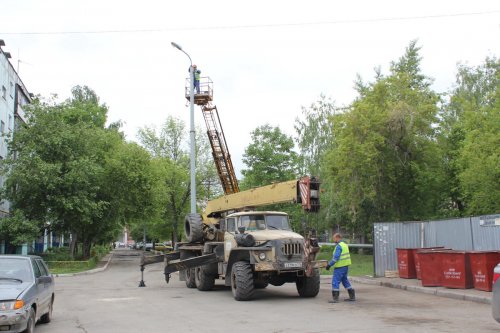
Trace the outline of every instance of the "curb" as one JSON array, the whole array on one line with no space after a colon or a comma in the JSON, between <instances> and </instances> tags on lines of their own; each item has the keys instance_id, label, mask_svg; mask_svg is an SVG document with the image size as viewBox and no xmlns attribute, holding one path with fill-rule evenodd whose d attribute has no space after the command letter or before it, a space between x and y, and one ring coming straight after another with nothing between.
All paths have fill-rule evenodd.
<instances>
[{"instance_id":1,"label":"curb","mask_svg":"<svg viewBox=\"0 0 500 333\"><path fill-rule=\"evenodd\" d=\"M457 289L449 289L438 287L427 287L410 285L406 285L398 283L379 281L371 278L355 277L349 277L350 280L359 283L363 284L376 285L392 288L433 295L452 299L470 301L486 304L491 304L491 297L476 295L467 294Z\"/></svg>"},{"instance_id":2,"label":"curb","mask_svg":"<svg viewBox=\"0 0 500 333\"><path fill-rule=\"evenodd\" d=\"M111 252L108 257L106 264L102 267L96 268L89 270L80 272L72 273L57 274L53 274L53 276L58 277L68 277L81 275L85 275L94 274L106 270L112 258L114 253L112 252Z\"/></svg>"}]
</instances>

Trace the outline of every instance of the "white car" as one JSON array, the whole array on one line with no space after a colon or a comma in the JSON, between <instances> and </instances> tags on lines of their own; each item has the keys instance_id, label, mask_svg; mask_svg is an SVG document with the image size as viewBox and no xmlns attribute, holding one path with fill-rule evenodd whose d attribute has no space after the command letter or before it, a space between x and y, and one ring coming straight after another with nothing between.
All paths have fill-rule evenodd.
<instances>
[{"instance_id":1,"label":"white car","mask_svg":"<svg viewBox=\"0 0 500 333\"><path fill-rule=\"evenodd\" d=\"M54 290L54 279L42 258L37 256L4 255L0 255L0 332L13 333L21 332L26 333L33 333L35 329L35 324L38 320L43 323L50 323L52 316L52 312L55 295Z\"/></svg>"}]
</instances>

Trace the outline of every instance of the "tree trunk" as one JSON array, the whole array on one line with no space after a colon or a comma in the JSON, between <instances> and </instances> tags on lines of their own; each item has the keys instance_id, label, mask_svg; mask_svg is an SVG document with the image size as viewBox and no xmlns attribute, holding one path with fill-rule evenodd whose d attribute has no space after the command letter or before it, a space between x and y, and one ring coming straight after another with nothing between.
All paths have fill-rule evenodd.
<instances>
[{"instance_id":1,"label":"tree trunk","mask_svg":"<svg viewBox=\"0 0 500 333\"><path fill-rule=\"evenodd\" d=\"M173 223L173 231L172 240L174 246L177 242L178 226L178 222L176 218L175 219Z\"/></svg>"},{"instance_id":2,"label":"tree trunk","mask_svg":"<svg viewBox=\"0 0 500 333\"><path fill-rule=\"evenodd\" d=\"M87 240L84 240L82 244L82 251L83 259L86 260L90 258L91 246L91 242Z\"/></svg>"},{"instance_id":3,"label":"tree trunk","mask_svg":"<svg viewBox=\"0 0 500 333\"><path fill-rule=\"evenodd\" d=\"M72 232L71 235L70 249L69 250L71 257L73 257L74 259L76 252L77 238L77 234Z\"/></svg>"}]
</instances>

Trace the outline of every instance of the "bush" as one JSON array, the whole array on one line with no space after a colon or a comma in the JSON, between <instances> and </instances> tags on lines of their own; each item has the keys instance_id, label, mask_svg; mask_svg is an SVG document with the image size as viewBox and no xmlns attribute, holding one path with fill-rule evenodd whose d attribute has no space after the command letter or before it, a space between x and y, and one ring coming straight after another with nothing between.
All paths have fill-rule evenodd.
<instances>
[{"instance_id":1,"label":"bush","mask_svg":"<svg viewBox=\"0 0 500 333\"><path fill-rule=\"evenodd\" d=\"M69 248L65 247L61 248L49 248L46 252L40 255L44 258L52 273L57 274L78 272L88 270L95 268L100 259L106 255L111 250L111 246L97 245L91 248L91 258L85 261L81 260L81 254L77 254L74 259L69 253Z\"/></svg>"}]
</instances>

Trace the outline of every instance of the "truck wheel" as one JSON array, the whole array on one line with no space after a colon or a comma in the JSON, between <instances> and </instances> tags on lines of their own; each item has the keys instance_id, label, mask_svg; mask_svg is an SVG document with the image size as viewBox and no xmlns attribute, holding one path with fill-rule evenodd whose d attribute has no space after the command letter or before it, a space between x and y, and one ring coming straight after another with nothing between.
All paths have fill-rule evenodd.
<instances>
[{"instance_id":1,"label":"truck wheel","mask_svg":"<svg viewBox=\"0 0 500 333\"><path fill-rule=\"evenodd\" d=\"M201 241L203 238L203 224L202 220L201 215L197 214L188 214L185 219L184 227L185 231L186 238L188 242L193 243Z\"/></svg>"},{"instance_id":2,"label":"truck wheel","mask_svg":"<svg viewBox=\"0 0 500 333\"><path fill-rule=\"evenodd\" d=\"M236 300L241 301L246 301L251 299L253 295L254 289L253 274L251 266L248 262L241 261L234 263L231 273L231 285L233 296Z\"/></svg>"},{"instance_id":3,"label":"truck wheel","mask_svg":"<svg viewBox=\"0 0 500 333\"><path fill-rule=\"evenodd\" d=\"M193 268L192 268L184 270L180 273L185 275L184 276L187 289L188 288L194 288L196 287L195 278L195 273ZM186 251L182 251L181 254L181 260L191 258L196 256L194 253Z\"/></svg>"},{"instance_id":4,"label":"truck wheel","mask_svg":"<svg viewBox=\"0 0 500 333\"><path fill-rule=\"evenodd\" d=\"M202 266L194 268L195 274L195 281L197 289L201 291L207 291L212 290L215 283L215 279L214 276L207 274L203 266Z\"/></svg>"},{"instance_id":5,"label":"truck wheel","mask_svg":"<svg viewBox=\"0 0 500 333\"><path fill-rule=\"evenodd\" d=\"M319 293L320 287L320 277L318 269L314 269L314 273L310 277L304 276L297 278L296 283L297 290L301 298L302 297L315 297Z\"/></svg>"}]
</instances>

